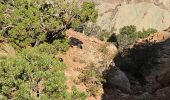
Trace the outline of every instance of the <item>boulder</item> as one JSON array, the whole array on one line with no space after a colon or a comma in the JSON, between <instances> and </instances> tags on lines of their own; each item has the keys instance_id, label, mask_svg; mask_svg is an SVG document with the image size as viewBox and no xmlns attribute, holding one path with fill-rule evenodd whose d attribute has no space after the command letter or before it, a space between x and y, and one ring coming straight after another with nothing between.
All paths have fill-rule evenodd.
<instances>
[{"instance_id":1,"label":"boulder","mask_svg":"<svg viewBox=\"0 0 170 100\"><path fill-rule=\"evenodd\" d=\"M125 73L115 66L111 66L113 67L111 68L107 71L106 81L109 86L119 89L123 92L128 93L130 93L131 92L129 79L127 77L125 74ZM114 65L113 63L112 65Z\"/></svg>"},{"instance_id":2,"label":"boulder","mask_svg":"<svg viewBox=\"0 0 170 100\"><path fill-rule=\"evenodd\" d=\"M169 100L170 96L169 93L170 95L170 87L167 87L157 90L155 94L153 95L151 100Z\"/></svg>"}]
</instances>

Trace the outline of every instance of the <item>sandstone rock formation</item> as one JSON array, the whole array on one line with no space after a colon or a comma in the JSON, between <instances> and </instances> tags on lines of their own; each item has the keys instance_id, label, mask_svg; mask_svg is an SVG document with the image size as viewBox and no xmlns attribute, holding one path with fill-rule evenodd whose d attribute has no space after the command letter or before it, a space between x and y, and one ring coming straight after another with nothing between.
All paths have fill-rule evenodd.
<instances>
[{"instance_id":1,"label":"sandstone rock formation","mask_svg":"<svg viewBox=\"0 0 170 100\"><path fill-rule=\"evenodd\" d=\"M98 5L99 12L99 16L97 20L97 24L103 28L101 29L105 29L109 31L113 30L117 30L114 32L119 32L119 29L123 27L123 26L132 25L138 26L137 27L138 31L139 30L151 28L154 28L158 30L163 30L169 27L170 23L170 11L161 8L153 3L141 2L142 3L132 4L125 4L117 5L109 3L103 3L100 5ZM169 2L168 0L167 2Z\"/></svg>"},{"instance_id":2,"label":"sandstone rock formation","mask_svg":"<svg viewBox=\"0 0 170 100\"><path fill-rule=\"evenodd\" d=\"M105 0L105 2L108 2L114 4L124 4L122 3L127 4L134 4L142 2L146 2L155 4L156 5L165 9L170 9L170 0Z\"/></svg>"},{"instance_id":3,"label":"sandstone rock formation","mask_svg":"<svg viewBox=\"0 0 170 100\"><path fill-rule=\"evenodd\" d=\"M89 0L88 1L92 1L98 3L96 4L109 3L116 5L121 4L134 4L142 2L152 3L156 5L161 8L168 9L170 9L170 0ZM81 1L87 1L87 0L78 0Z\"/></svg>"}]
</instances>

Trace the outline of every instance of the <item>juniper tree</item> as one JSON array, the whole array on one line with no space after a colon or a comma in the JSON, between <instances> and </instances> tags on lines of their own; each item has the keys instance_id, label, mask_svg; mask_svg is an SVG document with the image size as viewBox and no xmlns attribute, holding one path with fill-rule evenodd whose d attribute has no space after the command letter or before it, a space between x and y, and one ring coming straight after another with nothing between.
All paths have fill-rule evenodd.
<instances>
[{"instance_id":1,"label":"juniper tree","mask_svg":"<svg viewBox=\"0 0 170 100\"><path fill-rule=\"evenodd\" d=\"M49 55L48 54L35 52L34 50L24 50L23 52L19 54L16 58L7 58L1 61L0 64L0 93L2 97L7 99L32 100L39 99L43 100L45 99L49 99L49 98L53 100L56 99L60 100L59 99L63 100L65 98L66 94L66 85L64 84L65 80L64 72L65 66L63 63Z\"/></svg>"},{"instance_id":2,"label":"juniper tree","mask_svg":"<svg viewBox=\"0 0 170 100\"><path fill-rule=\"evenodd\" d=\"M1 1L0 2L0 23L1 35L2 35L7 38L10 43L16 48L24 48L27 46L36 46L40 44L40 43L47 42L51 43L57 38L63 38L65 30L72 27L74 28L81 25L86 22L89 21L94 21L97 17L97 12L95 9L95 4L91 2L86 2L79 6L77 2L74 0L68 2L67 0L3 0ZM79 24L76 23L78 22Z\"/></svg>"}]
</instances>

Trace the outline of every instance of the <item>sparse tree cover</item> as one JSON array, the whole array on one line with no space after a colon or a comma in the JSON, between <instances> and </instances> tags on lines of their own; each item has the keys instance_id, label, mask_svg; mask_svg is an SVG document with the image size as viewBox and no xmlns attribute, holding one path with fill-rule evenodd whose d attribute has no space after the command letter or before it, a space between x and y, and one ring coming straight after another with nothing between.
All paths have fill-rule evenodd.
<instances>
[{"instance_id":1,"label":"sparse tree cover","mask_svg":"<svg viewBox=\"0 0 170 100\"><path fill-rule=\"evenodd\" d=\"M61 62L60 62L47 54L41 54L32 50L24 50L18 57L14 58L7 58L0 62L0 94L4 97L2 98L11 99L31 100L38 99L46 99L50 98L63 99L66 94L66 86L64 85L65 79L63 71L64 71L65 67L65 65Z\"/></svg>"},{"instance_id":2,"label":"sparse tree cover","mask_svg":"<svg viewBox=\"0 0 170 100\"><path fill-rule=\"evenodd\" d=\"M145 38L151 34L155 33L158 31L156 29L150 28L146 30L143 29L143 31L137 31L136 26L132 25L128 26L124 26L124 27L120 29L120 34L116 36L117 38L118 43L119 47L120 51L121 50L125 47L126 47L131 44L135 42L137 40L141 38L141 39L144 38Z\"/></svg>"},{"instance_id":3,"label":"sparse tree cover","mask_svg":"<svg viewBox=\"0 0 170 100\"><path fill-rule=\"evenodd\" d=\"M1 37L14 47L16 51L18 51L16 56L6 57L0 58L0 99L5 100L11 99L12 100L86 100L86 94L73 87L71 92L69 94L65 82L66 78L64 74L64 71L66 67L64 63L59 59L57 59L55 55L59 53L65 52L68 50L69 46L68 40L66 38L65 31L70 28L86 30L89 35L92 32L96 32L98 38L106 42L111 33L104 30L101 30L99 26L91 25L94 27L87 27L87 22L92 21L94 24L98 16L98 13L93 2L84 2L80 4L77 3L76 0L0 0L0 37ZM85 68L82 72L79 77L80 81L84 83L87 88L87 91L90 96L97 96L100 91L103 82L105 82L104 77L100 72L94 65L90 65ZM135 26L131 25L130 26L126 26L120 29L120 34L115 37L121 49L134 42L140 38L144 38L151 34L156 32L156 30L151 28L146 30L141 31L137 31ZM104 46L100 51L104 53L107 53Z\"/></svg>"},{"instance_id":4,"label":"sparse tree cover","mask_svg":"<svg viewBox=\"0 0 170 100\"><path fill-rule=\"evenodd\" d=\"M105 81L104 77L102 73L100 73L99 69L95 67L93 63L91 64L90 65L85 67L82 71L79 77L80 84L82 82L83 82L87 88L87 91L90 96L99 96L97 95L101 92L100 89L102 87L102 83L106 82Z\"/></svg>"},{"instance_id":5,"label":"sparse tree cover","mask_svg":"<svg viewBox=\"0 0 170 100\"><path fill-rule=\"evenodd\" d=\"M66 79L64 74L65 64L53 56L60 52L64 52L68 50L68 42L65 37L65 30L72 28L76 28L81 26L85 23L89 21L95 22L98 15L93 2L85 2L80 5L74 0L70 1L64 0L0 0L0 37L6 39L8 43L12 44L15 50L19 51L15 57L8 57L0 59L0 99L25 100L80 100L85 100L86 96L83 92L81 92L74 87L71 93L66 92L67 88L65 83L65 79Z\"/></svg>"},{"instance_id":6,"label":"sparse tree cover","mask_svg":"<svg viewBox=\"0 0 170 100\"><path fill-rule=\"evenodd\" d=\"M91 2L86 2L82 3L80 7L78 6L77 2L73 0L69 2L65 0L4 0L0 2L0 23L1 35L2 35L7 38L10 43L16 48L24 48L27 46L36 46L45 41L50 42L50 43L57 38L63 38L63 37L65 30L72 27L75 28L79 26L88 21L94 21L97 17L97 12L95 9L95 4Z\"/></svg>"},{"instance_id":7,"label":"sparse tree cover","mask_svg":"<svg viewBox=\"0 0 170 100\"><path fill-rule=\"evenodd\" d=\"M0 99L7 100L7 99L20 100L38 100L36 99L43 100L85 100L86 96L83 92L78 91L75 87L72 89L72 93L68 93L66 90L67 88L65 83L65 79L64 70L66 68L65 64L61 62L57 59L52 56L45 53L39 52L35 49L32 49L28 50L24 50L20 53L19 53L17 57L11 58L4 58L0 63L0 95L1 95Z\"/></svg>"}]
</instances>

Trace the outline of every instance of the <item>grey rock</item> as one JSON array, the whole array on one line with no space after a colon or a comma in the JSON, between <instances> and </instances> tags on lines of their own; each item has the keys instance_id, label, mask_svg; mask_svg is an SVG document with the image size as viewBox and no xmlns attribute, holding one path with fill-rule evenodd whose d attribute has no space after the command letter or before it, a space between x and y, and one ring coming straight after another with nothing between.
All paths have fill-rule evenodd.
<instances>
[{"instance_id":1,"label":"grey rock","mask_svg":"<svg viewBox=\"0 0 170 100\"><path fill-rule=\"evenodd\" d=\"M111 68L108 72L106 80L109 85L109 86L117 88L121 90L122 92L129 93L131 92L129 79L127 77L125 74L125 73L115 66Z\"/></svg>"},{"instance_id":2,"label":"grey rock","mask_svg":"<svg viewBox=\"0 0 170 100\"><path fill-rule=\"evenodd\" d=\"M147 92L144 93L138 96L134 96L133 99L136 100L152 100L149 98L151 98L149 93Z\"/></svg>"}]
</instances>

